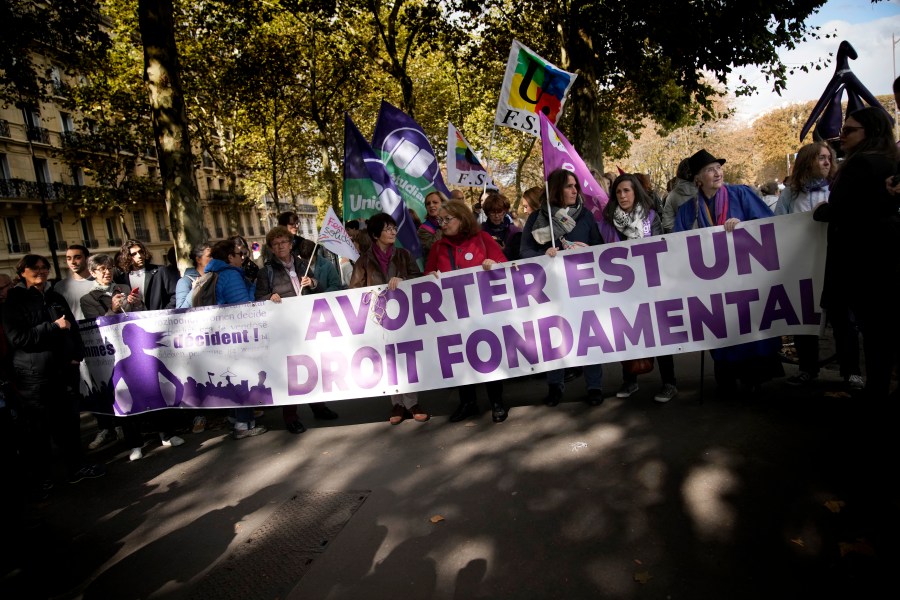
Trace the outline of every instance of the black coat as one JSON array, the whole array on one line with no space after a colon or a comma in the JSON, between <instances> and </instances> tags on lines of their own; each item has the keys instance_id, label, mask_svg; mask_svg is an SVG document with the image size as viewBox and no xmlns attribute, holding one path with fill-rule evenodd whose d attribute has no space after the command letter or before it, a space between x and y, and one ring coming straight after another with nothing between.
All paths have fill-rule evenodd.
<instances>
[{"instance_id":1,"label":"black coat","mask_svg":"<svg viewBox=\"0 0 900 600\"><path fill-rule=\"evenodd\" d=\"M145 292L141 299L146 310L161 310L175 308L177 283L180 277L178 270L170 266L163 266L146 263L145 268ZM128 273L117 272L114 282L130 286Z\"/></svg>"},{"instance_id":2,"label":"black coat","mask_svg":"<svg viewBox=\"0 0 900 600\"><path fill-rule=\"evenodd\" d=\"M50 290L44 293L34 288L26 288L22 283L10 290L2 312L3 325L12 355L12 366L17 374L25 374L31 377L48 378L57 377L63 368L75 360L80 361L84 356L84 348L75 318L70 309L66 300L59 294ZM67 330L61 329L53 322L63 315L73 325Z\"/></svg>"}]
</instances>

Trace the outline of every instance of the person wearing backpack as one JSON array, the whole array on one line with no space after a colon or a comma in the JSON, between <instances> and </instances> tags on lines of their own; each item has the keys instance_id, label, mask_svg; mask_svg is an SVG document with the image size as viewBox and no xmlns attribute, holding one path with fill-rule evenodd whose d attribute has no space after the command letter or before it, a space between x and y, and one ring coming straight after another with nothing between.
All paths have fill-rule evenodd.
<instances>
[{"instance_id":1,"label":"person wearing backpack","mask_svg":"<svg viewBox=\"0 0 900 600\"><path fill-rule=\"evenodd\" d=\"M276 226L266 234L266 243L272 254L258 274L256 285L255 299L259 301L270 300L278 304L285 298L340 289L339 278L335 279L337 288L329 289L328 277L322 280L317 279L308 261L292 253L293 236L290 230L283 226ZM303 433L306 429L299 419L296 405L283 406L283 416L287 430L294 434ZM323 420L333 420L339 416L322 402L309 404L315 418Z\"/></svg>"},{"instance_id":2,"label":"person wearing backpack","mask_svg":"<svg viewBox=\"0 0 900 600\"><path fill-rule=\"evenodd\" d=\"M205 304L205 302L197 302L201 297L208 298L207 294L201 290L211 287L214 292L214 304L219 306L253 301L254 286L249 284L244 278L242 265L244 258L242 251L231 239L214 243L210 252L212 258L206 265L204 273L195 285L192 302L194 307ZM254 407L241 407L234 410L234 422L233 439L241 439L262 434L268 430L265 426L254 424Z\"/></svg>"},{"instance_id":3,"label":"person wearing backpack","mask_svg":"<svg viewBox=\"0 0 900 600\"><path fill-rule=\"evenodd\" d=\"M184 274L178 281L176 287L176 308L192 308L192 292L195 284L199 278L203 275L206 265L211 259L211 244L208 242L204 242L192 248L190 256L193 266L186 269Z\"/></svg>"}]
</instances>

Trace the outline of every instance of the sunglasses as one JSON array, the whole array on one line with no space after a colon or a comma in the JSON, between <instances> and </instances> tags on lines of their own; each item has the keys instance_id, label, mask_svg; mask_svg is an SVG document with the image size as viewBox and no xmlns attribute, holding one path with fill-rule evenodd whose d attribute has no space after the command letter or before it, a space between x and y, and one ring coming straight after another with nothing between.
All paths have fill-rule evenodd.
<instances>
[{"instance_id":1,"label":"sunglasses","mask_svg":"<svg viewBox=\"0 0 900 600\"><path fill-rule=\"evenodd\" d=\"M840 132L841 134L845 136L857 130L864 130L864 127L860 126L843 126Z\"/></svg>"}]
</instances>

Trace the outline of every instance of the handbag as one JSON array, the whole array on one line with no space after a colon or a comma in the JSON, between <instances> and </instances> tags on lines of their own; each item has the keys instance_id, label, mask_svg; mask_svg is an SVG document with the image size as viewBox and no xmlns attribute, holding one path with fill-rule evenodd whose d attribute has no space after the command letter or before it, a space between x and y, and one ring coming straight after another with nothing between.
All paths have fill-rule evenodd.
<instances>
[{"instance_id":1,"label":"handbag","mask_svg":"<svg viewBox=\"0 0 900 600\"><path fill-rule=\"evenodd\" d=\"M623 366L625 372L631 375L639 375L652 372L654 365L654 357L644 358L628 360L622 362Z\"/></svg>"}]
</instances>

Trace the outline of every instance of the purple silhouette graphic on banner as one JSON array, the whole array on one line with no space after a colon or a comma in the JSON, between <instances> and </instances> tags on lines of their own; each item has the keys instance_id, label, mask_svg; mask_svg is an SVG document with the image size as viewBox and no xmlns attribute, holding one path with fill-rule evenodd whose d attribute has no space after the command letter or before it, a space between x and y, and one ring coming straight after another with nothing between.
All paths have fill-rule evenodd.
<instances>
[{"instance_id":1,"label":"purple silhouette graphic on banner","mask_svg":"<svg viewBox=\"0 0 900 600\"><path fill-rule=\"evenodd\" d=\"M122 328L122 339L131 351L130 355L116 362L112 373L111 388L116 390L120 381L124 383L131 397L131 406L125 406L117 393L114 406L118 414L126 415L165 408L180 405L184 391L184 385L166 366L160 359L144 351L166 346L161 342L165 334L146 331L134 323L129 323ZM159 379L162 374L175 388L175 395L171 404L167 402Z\"/></svg>"},{"instance_id":2,"label":"purple silhouette graphic on banner","mask_svg":"<svg viewBox=\"0 0 900 600\"><path fill-rule=\"evenodd\" d=\"M220 376L219 382L213 383L214 372L208 372L208 381L202 384L192 377L187 377L182 405L186 407L197 408L233 408L243 406L257 406L274 404L272 390L264 385L267 374L264 370L258 373L259 380L258 384L250 387L248 379L244 379L237 385L230 380L235 374L227 371Z\"/></svg>"}]
</instances>

